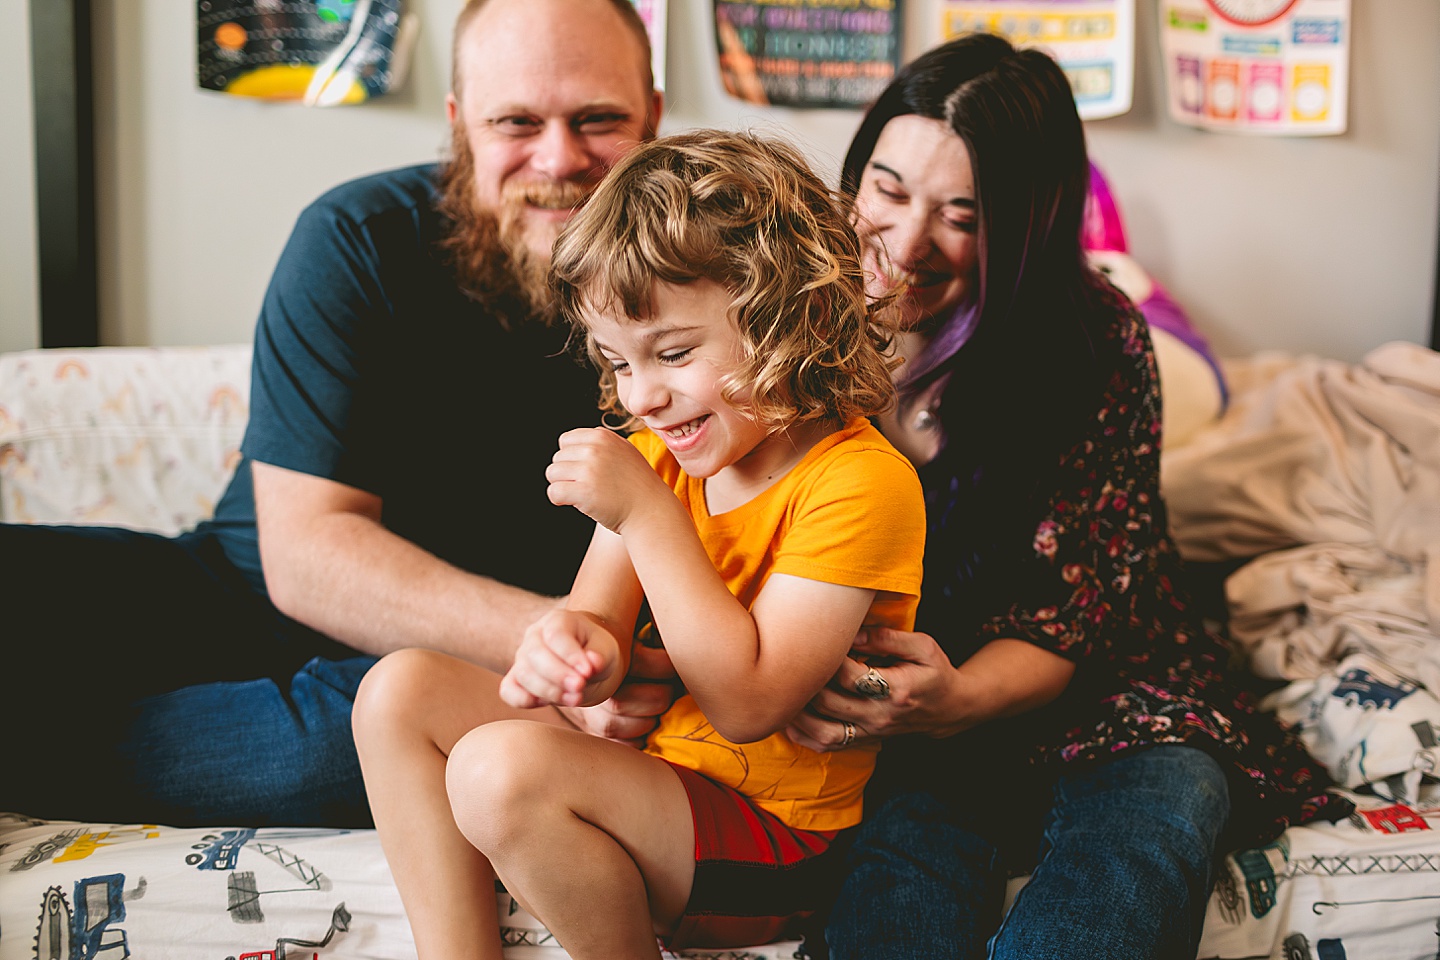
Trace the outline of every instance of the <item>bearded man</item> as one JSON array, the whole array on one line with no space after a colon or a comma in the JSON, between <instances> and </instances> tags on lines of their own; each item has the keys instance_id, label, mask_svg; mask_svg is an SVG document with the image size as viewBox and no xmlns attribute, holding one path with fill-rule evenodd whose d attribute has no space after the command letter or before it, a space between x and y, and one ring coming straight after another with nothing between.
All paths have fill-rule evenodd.
<instances>
[{"instance_id":1,"label":"bearded man","mask_svg":"<svg viewBox=\"0 0 1440 960\"><path fill-rule=\"evenodd\" d=\"M37 769L0 791L0 807L42 817L120 821L364 826L369 819L348 721L355 688L375 658L399 647L432 647L503 673L525 627L568 590L591 533L583 516L548 504L544 472L560 432L598 421L596 378L566 352L566 332L553 324L545 278L551 246L563 223L614 161L655 130L662 103L651 82L649 40L629 0L470 0L455 24L449 115L452 159L365 177L331 190L302 213L272 277L256 330L249 422L239 467L212 520L176 538L93 528L0 528L0 550L26 557L28 582L12 585L16 598L51 590L50 644L26 644L12 676L46 675L58 650L82 663L106 656L107 668L65 681L65 702L41 723L15 699L0 717L19 755L7 769ZM579 725L617 739L642 738L668 702L668 687L638 683L607 712L576 716ZM52 750L57 734L86 744L84 763L66 763ZM88 606L56 598L55 584L96 597ZM65 716L89 721L62 730Z\"/></svg>"}]
</instances>

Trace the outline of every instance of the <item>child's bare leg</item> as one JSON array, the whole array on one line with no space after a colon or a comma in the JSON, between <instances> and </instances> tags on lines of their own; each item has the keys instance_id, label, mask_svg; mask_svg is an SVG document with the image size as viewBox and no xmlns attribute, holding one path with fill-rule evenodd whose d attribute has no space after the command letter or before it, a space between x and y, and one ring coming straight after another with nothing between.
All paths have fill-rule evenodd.
<instances>
[{"instance_id":1,"label":"child's bare leg","mask_svg":"<svg viewBox=\"0 0 1440 960\"><path fill-rule=\"evenodd\" d=\"M554 710L517 711L498 698L499 676L480 667L432 651L402 650L381 659L365 678L357 694L352 723L373 817L412 929L418 956L440 960L498 960L501 955L492 870L488 861L465 839L454 823L445 787L445 760L456 742L471 729L498 719L522 716L564 725Z\"/></svg>"},{"instance_id":2,"label":"child's bare leg","mask_svg":"<svg viewBox=\"0 0 1440 960\"><path fill-rule=\"evenodd\" d=\"M656 932L672 931L688 900L694 876L694 831L687 791L669 764L631 748L573 731L534 724L501 722L470 732L452 750L447 779L456 823L474 845L488 855L511 893L548 927L575 960L657 958Z\"/></svg>"}]
</instances>

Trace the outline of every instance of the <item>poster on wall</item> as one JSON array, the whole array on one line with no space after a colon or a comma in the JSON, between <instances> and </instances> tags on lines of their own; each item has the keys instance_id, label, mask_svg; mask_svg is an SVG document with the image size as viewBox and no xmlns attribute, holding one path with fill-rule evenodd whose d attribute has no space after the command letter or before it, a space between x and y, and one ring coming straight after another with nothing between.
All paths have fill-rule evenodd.
<instances>
[{"instance_id":1,"label":"poster on wall","mask_svg":"<svg viewBox=\"0 0 1440 960\"><path fill-rule=\"evenodd\" d=\"M1133 103L1135 30L1134 0L945 0L939 9L941 41L974 32L999 34L1018 46L1042 48L1056 59L1069 79L1081 119L1099 119L1128 113Z\"/></svg>"},{"instance_id":2,"label":"poster on wall","mask_svg":"<svg viewBox=\"0 0 1440 960\"><path fill-rule=\"evenodd\" d=\"M655 89L664 91L665 86L667 22L667 0L631 0L646 28L652 50L652 71Z\"/></svg>"},{"instance_id":3,"label":"poster on wall","mask_svg":"<svg viewBox=\"0 0 1440 960\"><path fill-rule=\"evenodd\" d=\"M882 91L900 67L901 0L775 0L771 2L738 2L714 0L714 17L720 69L725 89L730 95L752 103L800 107L849 108L866 106Z\"/></svg>"},{"instance_id":4,"label":"poster on wall","mask_svg":"<svg viewBox=\"0 0 1440 960\"><path fill-rule=\"evenodd\" d=\"M417 17L404 11L400 0L197 0L197 77L200 88L243 97L277 101L298 101L310 106L356 105L397 88L403 83L418 27Z\"/></svg>"},{"instance_id":5,"label":"poster on wall","mask_svg":"<svg viewBox=\"0 0 1440 960\"><path fill-rule=\"evenodd\" d=\"M1179 123L1210 130L1277 136L1336 135L1347 130L1350 0L1161 0L1159 22L1170 117Z\"/></svg>"}]
</instances>

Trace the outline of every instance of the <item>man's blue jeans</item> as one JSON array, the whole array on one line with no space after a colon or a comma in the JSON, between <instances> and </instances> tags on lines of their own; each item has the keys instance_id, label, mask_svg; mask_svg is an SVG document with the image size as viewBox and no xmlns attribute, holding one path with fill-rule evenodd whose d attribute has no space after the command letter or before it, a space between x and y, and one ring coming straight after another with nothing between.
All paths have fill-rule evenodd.
<instances>
[{"instance_id":1,"label":"man's blue jeans","mask_svg":"<svg viewBox=\"0 0 1440 960\"><path fill-rule=\"evenodd\" d=\"M119 747L121 767L133 781L129 786L142 804L136 811L150 822L291 826L316 825L362 827L371 823L350 721L356 689L374 657L357 657L340 662L314 658L286 683L268 679L207 683L140 700Z\"/></svg>"},{"instance_id":2,"label":"man's blue jeans","mask_svg":"<svg viewBox=\"0 0 1440 960\"><path fill-rule=\"evenodd\" d=\"M958 800L923 791L897 794L866 819L850 851L843 891L830 916L826 937L833 960L1023 958L1072 958L1129 960L1195 958L1214 875L1218 839L1231 809L1224 772L1212 757L1191 747L1157 746L1058 778L1038 828L1038 863L1008 913L1001 918L1007 878L1006 851L1018 835L1026 845L1036 843L1034 830L1010 822L1011 807L1004 795L982 789Z\"/></svg>"},{"instance_id":3,"label":"man's blue jeans","mask_svg":"<svg viewBox=\"0 0 1440 960\"><path fill-rule=\"evenodd\" d=\"M350 725L350 709L359 680L374 661L286 619L228 563L212 539L189 535L173 538L113 528L0 525L0 602L6 618L3 649L11 695L0 700L0 808L40 818L195 825L365 826L370 820Z\"/></svg>"}]
</instances>

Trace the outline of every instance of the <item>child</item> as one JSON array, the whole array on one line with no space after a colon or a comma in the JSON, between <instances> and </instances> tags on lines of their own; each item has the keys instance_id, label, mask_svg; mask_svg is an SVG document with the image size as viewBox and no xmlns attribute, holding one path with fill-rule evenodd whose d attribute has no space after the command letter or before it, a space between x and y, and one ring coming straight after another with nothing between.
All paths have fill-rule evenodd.
<instances>
[{"instance_id":1,"label":"child","mask_svg":"<svg viewBox=\"0 0 1440 960\"><path fill-rule=\"evenodd\" d=\"M739 946L777 940L819 905L814 865L837 831L857 823L875 747L821 754L793 744L781 731L839 668L862 624L910 629L918 601L924 534L923 502L915 471L865 419L892 403L888 335L866 302L858 243L842 208L790 147L750 136L703 130L642 145L615 166L557 240L552 271L560 302L601 371L602 406L640 430L628 439L600 427L566 432L548 472L550 499L596 519L594 538L566 602L529 628L504 679L438 653L410 650L388 656L367 676L354 710L355 734L377 827L408 913L420 958L500 957L492 883L496 875L575 958L658 957L657 934L673 946ZM626 675L637 617L646 603L685 691L662 717L644 752L568 728L556 708L600 703Z\"/></svg>"}]
</instances>

